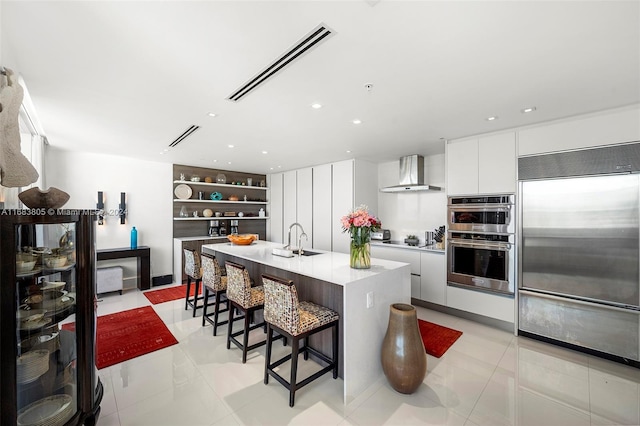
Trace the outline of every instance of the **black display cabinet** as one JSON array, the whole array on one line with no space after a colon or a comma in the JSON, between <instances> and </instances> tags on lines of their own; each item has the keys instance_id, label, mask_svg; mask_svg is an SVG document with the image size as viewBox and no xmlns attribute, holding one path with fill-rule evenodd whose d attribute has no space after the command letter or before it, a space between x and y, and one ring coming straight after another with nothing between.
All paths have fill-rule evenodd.
<instances>
[{"instance_id":1,"label":"black display cabinet","mask_svg":"<svg viewBox=\"0 0 640 426\"><path fill-rule=\"evenodd\" d=\"M96 309L96 282L95 211L31 209L15 211L0 210L0 385L0 425L92 425L97 422L103 390L95 364ZM75 321L75 327L64 327L70 321Z\"/></svg>"}]
</instances>

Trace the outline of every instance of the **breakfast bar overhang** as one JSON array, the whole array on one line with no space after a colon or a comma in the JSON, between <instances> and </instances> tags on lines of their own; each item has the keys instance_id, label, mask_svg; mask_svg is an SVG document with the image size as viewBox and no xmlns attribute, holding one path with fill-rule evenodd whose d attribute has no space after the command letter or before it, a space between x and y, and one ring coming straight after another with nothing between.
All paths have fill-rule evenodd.
<instances>
[{"instance_id":1,"label":"breakfast bar overhang","mask_svg":"<svg viewBox=\"0 0 640 426\"><path fill-rule=\"evenodd\" d=\"M256 241L250 245L243 246L227 243L202 245L202 252L216 256L223 266L226 260L237 261L246 267L257 285L261 284L261 274L266 273L293 280L297 288L300 300L309 300L337 311L340 316L340 372L344 385L344 403L347 404L383 375L380 359L380 350L387 327L390 303L410 303L410 265L405 263L372 258L370 269L351 269L348 254L313 250L315 254L308 256L280 257L272 254L273 248L281 248L282 244L263 241Z\"/></svg>"}]
</instances>

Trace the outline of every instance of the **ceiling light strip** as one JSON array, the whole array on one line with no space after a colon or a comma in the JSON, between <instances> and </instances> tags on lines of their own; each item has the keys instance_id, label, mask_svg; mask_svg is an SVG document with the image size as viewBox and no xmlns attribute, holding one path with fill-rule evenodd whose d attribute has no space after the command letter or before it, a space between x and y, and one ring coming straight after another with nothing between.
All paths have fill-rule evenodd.
<instances>
[{"instance_id":1,"label":"ceiling light strip","mask_svg":"<svg viewBox=\"0 0 640 426\"><path fill-rule=\"evenodd\" d=\"M172 142L169 145L169 147L174 147L200 128L200 126L196 125L191 125L190 127L177 138Z\"/></svg>"},{"instance_id":2,"label":"ceiling light strip","mask_svg":"<svg viewBox=\"0 0 640 426\"><path fill-rule=\"evenodd\" d=\"M323 40L334 33L323 24L320 25L314 29L293 47L286 52L233 93L226 99L237 101L263 83L269 78Z\"/></svg>"}]
</instances>

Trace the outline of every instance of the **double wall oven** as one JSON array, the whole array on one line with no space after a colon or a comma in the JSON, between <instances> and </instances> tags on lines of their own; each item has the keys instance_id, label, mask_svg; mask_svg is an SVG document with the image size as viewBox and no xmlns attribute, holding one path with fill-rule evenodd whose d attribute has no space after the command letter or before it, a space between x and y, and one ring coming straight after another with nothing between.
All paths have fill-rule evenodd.
<instances>
[{"instance_id":1,"label":"double wall oven","mask_svg":"<svg viewBox=\"0 0 640 426\"><path fill-rule=\"evenodd\" d=\"M495 195L491 196L448 197L448 258L447 277L448 285L481 291L513 296L515 284L515 228L514 195Z\"/></svg>"}]
</instances>

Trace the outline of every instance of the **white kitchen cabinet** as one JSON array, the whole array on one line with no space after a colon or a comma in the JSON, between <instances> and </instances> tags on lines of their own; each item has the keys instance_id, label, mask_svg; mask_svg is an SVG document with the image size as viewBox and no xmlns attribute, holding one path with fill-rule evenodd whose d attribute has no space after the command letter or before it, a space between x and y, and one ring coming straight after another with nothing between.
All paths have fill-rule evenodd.
<instances>
[{"instance_id":1,"label":"white kitchen cabinet","mask_svg":"<svg viewBox=\"0 0 640 426\"><path fill-rule=\"evenodd\" d=\"M450 141L447 145L446 159L447 167L447 193L451 195L459 195L474 194L478 193L478 140L475 138L466 140Z\"/></svg>"},{"instance_id":2,"label":"white kitchen cabinet","mask_svg":"<svg viewBox=\"0 0 640 426\"><path fill-rule=\"evenodd\" d=\"M510 132L469 139L450 141L447 145L447 191L449 195L465 195L503 193L515 193L516 187L516 153L515 132Z\"/></svg>"},{"instance_id":3,"label":"white kitchen cabinet","mask_svg":"<svg viewBox=\"0 0 640 426\"><path fill-rule=\"evenodd\" d=\"M332 235L332 251L347 253L350 251L350 234L342 232L340 221L341 217L349 213L354 207L354 165L352 159L346 161L338 162L332 164L332 223L330 231Z\"/></svg>"},{"instance_id":4,"label":"white kitchen cabinet","mask_svg":"<svg viewBox=\"0 0 640 426\"><path fill-rule=\"evenodd\" d=\"M350 235L342 232L340 219L361 204L366 204L374 214L377 208L377 165L359 160L347 160L345 161L282 173L282 210L271 208L273 222L282 221L282 241L287 241L288 227L296 221L302 224L315 248L349 253ZM292 235L292 245L297 245L298 229ZM270 175L275 179L278 174Z\"/></svg>"},{"instance_id":5,"label":"white kitchen cabinet","mask_svg":"<svg viewBox=\"0 0 640 426\"><path fill-rule=\"evenodd\" d=\"M371 256L374 258L389 260L411 264L411 298L421 299L421 252L413 249L407 249L400 247L388 247L377 244L371 244Z\"/></svg>"},{"instance_id":6,"label":"white kitchen cabinet","mask_svg":"<svg viewBox=\"0 0 640 426\"><path fill-rule=\"evenodd\" d=\"M419 299L425 301L445 306L446 304L446 257L444 252L422 252L420 255L420 276L420 295Z\"/></svg>"},{"instance_id":7,"label":"white kitchen cabinet","mask_svg":"<svg viewBox=\"0 0 640 426\"><path fill-rule=\"evenodd\" d=\"M283 236L283 241L287 243L288 237L289 226L297 221L297 175L295 170L284 172L283 177ZM291 241L293 246L297 241L297 230L292 235Z\"/></svg>"},{"instance_id":8,"label":"white kitchen cabinet","mask_svg":"<svg viewBox=\"0 0 640 426\"><path fill-rule=\"evenodd\" d=\"M332 163L332 223L331 227L332 239L332 251L348 253L350 246L350 234L342 232L340 219L354 209L365 204L373 215L377 209L378 188L377 179L377 165L359 160L346 160L341 162Z\"/></svg>"},{"instance_id":9,"label":"white kitchen cabinet","mask_svg":"<svg viewBox=\"0 0 640 426\"><path fill-rule=\"evenodd\" d=\"M331 203L332 193L331 189L332 175L332 164L324 164L326 165L314 166L313 169L312 197L313 199L312 218L313 226L312 224L313 240L312 247L321 250L332 251L332 233L330 232L332 225L332 216Z\"/></svg>"},{"instance_id":10,"label":"white kitchen cabinet","mask_svg":"<svg viewBox=\"0 0 640 426\"><path fill-rule=\"evenodd\" d=\"M477 291L464 289L459 287L447 286L446 302L446 306L460 310L492 318L511 323L515 323L515 307L514 298Z\"/></svg>"},{"instance_id":11,"label":"white kitchen cabinet","mask_svg":"<svg viewBox=\"0 0 640 426\"><path fill-rule=\"evenodd\" d=\"M312 189L313 183L313 173L312 168L296 169L296 222L300 223L307 235L307 239L302 238L302 247L311 247L313 239L313 193ZM295 245L292 240L292 245L296 246L302 232L298 230L296 236Z\"/></svg>"},{"instance_id":12,"label":"white kitchen cabinet","mask_svg":"<svg viewBox=\"0 0 640 426\"><path fill-rule=\"evenodd\" d=\"M616 144L636 141L640 140L640 107L636 105L627 107L540 124L523 129L518 132L518 155L523 156Z\"/></svg>"},{"instance_id":13,"label":"white kitchen cabinet","mask_svg":"<svg viewBox=\"0 0 640 426\"><path fill-rule=\"evenodd\" d=\"M268 176L269 182L269 192L269 233L267 237L267 240L275 242L283 242L283 210L284 186L283 188L284 177L283 173L276 173Z\"/></svg>"}]
</instances>

